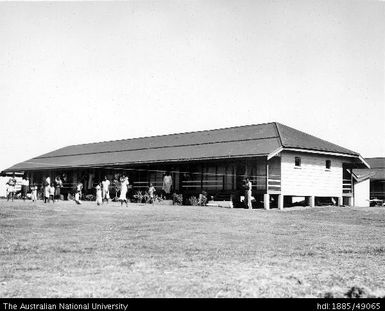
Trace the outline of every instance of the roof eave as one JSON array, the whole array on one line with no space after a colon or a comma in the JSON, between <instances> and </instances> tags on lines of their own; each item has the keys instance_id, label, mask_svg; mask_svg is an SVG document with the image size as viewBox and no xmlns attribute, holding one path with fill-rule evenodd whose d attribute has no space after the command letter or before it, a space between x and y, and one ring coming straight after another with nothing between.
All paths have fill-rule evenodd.
<instances>
[{"instance_id":1,"label":"roof eave","mask_svg":"<svg viewBox=\"0 0 385 311\"><path fill-rule=\"evenodd\" d=\"M108 166L113 167L128 165L139 165L150 164L169 163L173 163L193 161L205 161L214 160L237 159L241 158L262 157L266 157L267 155L265 152L260 154L248 154L236 156L229 155L225 156L217 157L192 158L174 159L161 160L141 161L124 162L106 163L92 164L76 165L68 166L70 165L54 166L39 167L29 168L23 167L17 168L11 167L1 172L7 173L20 172L30 171L45 170L65 169L88 168L99 168Z\"/></svg>"},{"instance_id":2,"label":"roof eave","mask_svg":"<svg viewBox=\"0 0 385 311\"><path fill-rule=\"evenodd\" d=\"M342 157L346 157L359 159L361 162L365 167L370 169L370 166L360 154L352 154L342 153L327 151L314 150L310 149L306 149L287 147L280 147L269 154L267 158L270 159L277 155L283 151L303 152L304 153L314 153L318 154L335 156Z\"/></svg>"}]
</instances>

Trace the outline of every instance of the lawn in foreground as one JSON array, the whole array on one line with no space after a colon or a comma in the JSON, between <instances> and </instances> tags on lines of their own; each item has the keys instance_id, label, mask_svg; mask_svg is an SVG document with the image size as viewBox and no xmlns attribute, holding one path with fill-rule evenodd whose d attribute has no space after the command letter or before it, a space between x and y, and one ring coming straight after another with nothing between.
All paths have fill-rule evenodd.
<instances>
[{"instance_id":1,"label":"lawn in foreground","mask_svg":"<svg viewBox=\"0 0 385 311\"><path fill-rule=\"evenodd\" d=\"M229 209L212 207L168 206L131 204L127 207L121 207L115 203L98 207L93 202L78 206L71 202L48 204L17 201L12 203L0 200L0 297L322 297L326 292L343 293L353 286L366 287L373 291L383 291L385 282L385 247L384 243L385 223L385 208L351 208L343 207L297 208L280 211Z\"/></svg>"}]
</instances>

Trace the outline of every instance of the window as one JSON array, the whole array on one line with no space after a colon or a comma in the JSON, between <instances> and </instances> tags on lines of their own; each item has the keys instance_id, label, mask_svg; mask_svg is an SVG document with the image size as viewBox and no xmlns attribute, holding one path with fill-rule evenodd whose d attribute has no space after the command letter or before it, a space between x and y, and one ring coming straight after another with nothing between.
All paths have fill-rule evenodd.
<instances>
[{"instance_id":1,"label":"window","mask_svg":"<svg viewBox=\"0 0 385 311\"><path fill-rule=\"evenodd\" d=\"M331 160L326 160L325 163L326 169L328 169L328 171L331 167Z\"/></svg>"},{"instance_id":2,"label":"window","mask_svg":"<svg viewBox=\"0 0 385 311\"><path fill-rule=\"evenodd\" d=\"M299 157L295 157L295 167L301 167L301 158Z\"/></svg>"}]
</instances>

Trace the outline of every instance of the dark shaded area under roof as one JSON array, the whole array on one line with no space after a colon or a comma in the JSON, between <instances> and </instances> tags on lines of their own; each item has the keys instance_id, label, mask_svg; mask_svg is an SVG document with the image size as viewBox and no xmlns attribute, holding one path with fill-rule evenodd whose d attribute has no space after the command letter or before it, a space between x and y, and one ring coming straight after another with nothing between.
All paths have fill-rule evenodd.
<instances>
[{"instance_id":1,"label":"dark shaded area under roof","mask_svg":"<svg viewBox=\"0 0 385 311\"><path fill-rule=\"evenodd\" d=\"M146 137L68 146L17 164L5 170L5 172L77 167L116 165L178 161L233 158L256 156L266 156L281 147L344 154L359 157L358 153L339 146L276 122L263 124L243 126L194 132Z\"/></svg>"}]
</instances>

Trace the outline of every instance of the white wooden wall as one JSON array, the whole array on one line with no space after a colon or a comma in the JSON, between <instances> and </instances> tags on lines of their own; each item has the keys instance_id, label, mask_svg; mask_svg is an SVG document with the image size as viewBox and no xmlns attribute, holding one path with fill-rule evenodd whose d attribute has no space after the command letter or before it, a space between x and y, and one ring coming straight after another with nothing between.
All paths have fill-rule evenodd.
<instances>
[{"instance_id":1,"label":"white wooden wall","mask_svg":"<svg viewBox=\"0 0 385 311\"><path fill-rule=\"evenodd\" d=\"M321 155L300 153L293 153L283 152L281 155L281 192L283 195L300 196L328 196L338 197L342 196L342 160L334 157L330 157ZM295 157L297 156L301 158L301 168L295 168ZM325 164L325 160L331 160L331 169L327 171Z\"/></svg>"},{"instance_id":2,"label":"white wooden wall","mask_svg":"<svg viewBox=\"0 0 385 311\"><path fill-rule=\"evenodd\" d=\"M354 205L356 206L363 207L367 207L369 206L370 192L370 181L368 178L367 180L357 183L355 183L354 188Z\"/></svg>"}]
</instances>

